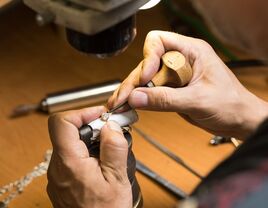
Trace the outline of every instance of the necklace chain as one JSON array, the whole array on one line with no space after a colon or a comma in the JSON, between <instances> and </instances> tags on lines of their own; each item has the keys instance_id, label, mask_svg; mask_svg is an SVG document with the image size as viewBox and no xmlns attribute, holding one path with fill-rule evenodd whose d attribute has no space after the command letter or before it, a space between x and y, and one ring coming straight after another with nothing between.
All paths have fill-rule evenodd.
<instances>
[{"instance_id":1,"label":"necklace chain","mask_svg":"<svg viewBox=\"0 0 268 208\"><path fill-rule=\"evenodd\" d=\"M29 185L34 179L47 173L47 171L50 160L52 154L52 150L47 150L45 156L44 161L35 166L32 171L26 174L26 175L19 179L15 181L1 187L0 188L0 197L1 197L5 194L9 194L1 201L0 202L0 208L7 208L10 202L16 197L24 191L25 187Z\"/></svg>"}]
</instances>

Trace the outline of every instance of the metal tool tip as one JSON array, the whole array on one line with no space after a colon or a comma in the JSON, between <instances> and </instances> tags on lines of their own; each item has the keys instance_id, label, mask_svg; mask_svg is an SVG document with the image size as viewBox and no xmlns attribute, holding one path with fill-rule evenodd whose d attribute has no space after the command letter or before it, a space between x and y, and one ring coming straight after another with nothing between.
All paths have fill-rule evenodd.
<instances>
[{"instance_id":1,"label":"metal tool tip","mask_svg":"<svg viewBox=\"0 0 268 208\"><path fill-rule=\"evenodd\" d=\"M116 113L114 112L119 113L120 113L128 110L132 108L127 104L129 103L125 102L123 103L122 103L107 111L109 112L106 113Z\"/></svg>"},{"instance_id":2,"label":"metal tool tip","mask_svg":"<svg viewBox=\"0 0 268 208\"><path fill-rule=\"evenodd\" d=\"M213 139L211 139L210 142L211 145L217 145L217 142Z\"/></svg>"},{"instance_id":3,"label":"metal tool tip","mask_svg":"<svg viewBox=\"0 0 268 208\"><path fill-rule=\"evenodd\" d=\"M15 108L10 115L10 118L15 118L27 115L28 114L39 109L39 105L37 104L22 104L24 105L20 105Z\"/></svg>"}]
</instances>

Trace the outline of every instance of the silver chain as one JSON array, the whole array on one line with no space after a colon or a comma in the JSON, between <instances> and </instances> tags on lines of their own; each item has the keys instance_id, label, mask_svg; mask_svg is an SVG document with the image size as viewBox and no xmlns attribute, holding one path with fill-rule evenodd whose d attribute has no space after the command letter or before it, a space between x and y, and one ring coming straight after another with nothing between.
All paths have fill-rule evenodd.
<instances>
[{"instance_id":1,"label":"silver chain","mask_svg":"<svg viewBox=\"0 0 268 208\"><path fill-rule=\"evenodd\" d=\"M0 201L0 208L7 208L10 202L16 197L24 191L25 187L29 185L34 179L47 173L48 166L51 158L52 152L52 150L47 150L45 156L44 161L35 166L32 171L28 173L23 177L15 181L1 187L0 188L0 196L1 198L4 194L7 195L7 196Z\"/></svg>"}]
</instances>

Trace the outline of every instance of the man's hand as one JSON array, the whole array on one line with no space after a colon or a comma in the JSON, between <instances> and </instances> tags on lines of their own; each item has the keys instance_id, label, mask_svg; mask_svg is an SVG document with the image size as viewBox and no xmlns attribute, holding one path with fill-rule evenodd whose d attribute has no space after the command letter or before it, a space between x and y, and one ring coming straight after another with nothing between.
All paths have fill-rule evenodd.
<instances>
[{"instance_id":1,"label":"man's hand","mask_svg":"<svg viewBox=\"0 0 268 208\"><path fill-rule=\"evenodd\" d=\"M130 106L134 108L161 111L172 111L177 112L184 118L193 124L202 128L216 135L229 136L234 136L240 138L248 136L268 114L268 104L254 95L244 88L234 75L221 60L207 43L201 40L187 37L170 32L156 31L152 31L147 36L144 46L144 59L124 81L120 87L109 100L108 107L110 108L127 100ZM190 63L193 69L193 77L189 84L185 87L176 89L167 87L143 88L138 86L143 86L150 81L157 72L159 68L161 57L166 51L176 50L182 53Z\"/></svg>"},{"instance_id":2,"label":"man's hand","mask_svg":"<svg viewBox=\"0 0 268 208\"><path fill-rule=\"evenodd\" d=\"M57 114L49 118L49 130L50 136L53 146L53 152L48 171L48 182L47 191L54 207L59 208L73 207L77 208L90 207L99 208L116 208L120 207L124 208L128 208L132 207L132 197L131 186L128 179L127 172L127 163L128 145L119 126L113 122L108 122L103 128L101 132L100 143L100 158L99 160L89 156L88 150L85 144L79 139L78 128L87 123L99 117L105 110L104 106L86 109Z\"/></svg>"}]
</instances>

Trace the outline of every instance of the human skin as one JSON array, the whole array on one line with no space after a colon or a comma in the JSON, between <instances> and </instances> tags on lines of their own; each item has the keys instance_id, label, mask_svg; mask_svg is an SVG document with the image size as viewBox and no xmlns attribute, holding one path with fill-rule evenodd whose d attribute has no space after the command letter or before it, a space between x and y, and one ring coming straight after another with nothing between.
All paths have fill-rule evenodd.
<instances>
[{"instance_id":1,"label":"human skin","mask_svg":"<svg viewBox=\"0 0 268 208\"><path fill-rule=\"evenodd\" d=\"M119 125L114 122L109 122L101 129L100 144L100 159L90 157L86 145L79 139L78 128L94 119L98 118L101 114L107 110L103 107L95 107L93 108L87 108L82 110L70 111L54 115L49 118L49 132L53 147L53 152L48 171L48 182L47 191L54 207L59 208L73 207L80 208L106 208L117 207L132 208L132 195L131 186L127 174L127 163L128 145Z\"/></svg>"},{"instance_id":2,"label":"human skin","mask_svg":"<svg viewBox=\"0 0 268 208\"><path fill-rule=\"evenodd\" d=\"M243 139L250 135L257 127L268 115L268 104L250 92L242 85L231 71L216 54L209 44L202 40L183 36L175 33L162 31L152 31L147 36L144 45L144 59L130 74L124 81L109 100L108 105L108 109L126 101L133 108L157 111L170 111L179 113L184 118L191 123L214 134L224 136L231 136ZM189 62L193 70L193 76L188 85L181 88L157 87L151 88L139 87L144 85L149 82L158 71L161 57L165 52L171 50L176 50L182 53Z\"/></svg>"}]
</instances>

